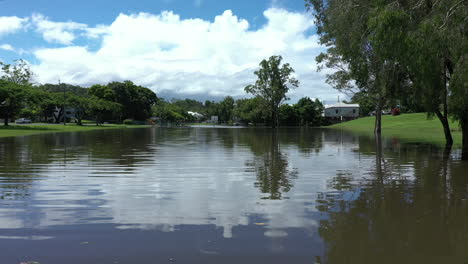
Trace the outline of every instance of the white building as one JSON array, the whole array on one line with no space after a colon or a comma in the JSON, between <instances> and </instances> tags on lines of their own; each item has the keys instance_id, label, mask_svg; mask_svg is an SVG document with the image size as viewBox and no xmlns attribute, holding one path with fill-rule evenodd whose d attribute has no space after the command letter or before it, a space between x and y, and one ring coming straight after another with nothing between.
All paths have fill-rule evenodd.
<instances>
[{"instance_id":1,"label":"white building","mask_svg":"<svg viewBox=\"0 0 468 264\"><path fill-rule=\"evenodd\" d=\"M359 108L360 108L359 104L347 104L340 102L339 103L325 106L325 109L324 116L328 118L337 118L343 120L347 120L354 119L359 117Z\"/></svg>"}]
</instances>

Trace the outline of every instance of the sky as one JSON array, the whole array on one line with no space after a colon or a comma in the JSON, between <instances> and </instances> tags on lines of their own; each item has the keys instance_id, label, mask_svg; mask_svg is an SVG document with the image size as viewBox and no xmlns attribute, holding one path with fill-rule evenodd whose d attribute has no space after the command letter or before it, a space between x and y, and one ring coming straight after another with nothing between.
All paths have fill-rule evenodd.
<instances>
[{"instance_id":1,"label":"sky","mask_svg":"<svg viewBox=\"0 0 468 264\"><path fill-rule=\"evenodd\" d=\"M329 70L318 72L315 57L325 50L318 42L312 15L306 11L303 0L142 0L135 1L109 0L83 0L79 1L63 0L0 0L0 62L13 63L15 59L24 59L29 63L34 74L34 82L40 84L61 82L89 87L94 84L105 84L112 81L130 80L137 84L150 88L163 98L190 98L198 100L219 100L228 95L238 98L248 97L243 88L255 82L254 72L259 66L260 61L274 55L281 55L295 70L295 76L300 82L300 86L289 93L291 103L305 96L335 103L340 94L324 81Z\"/></svg>"}]
</instances>

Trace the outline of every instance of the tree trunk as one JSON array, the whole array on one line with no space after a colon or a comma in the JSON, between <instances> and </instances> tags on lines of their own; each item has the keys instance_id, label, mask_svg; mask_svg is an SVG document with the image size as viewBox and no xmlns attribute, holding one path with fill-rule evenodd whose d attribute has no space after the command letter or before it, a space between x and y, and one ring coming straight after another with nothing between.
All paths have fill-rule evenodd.
<instances>
[{"instance_id":1,"label":"tree trunk","mask_svg":"<svg viewBox=\"0 0 468 264\"><path fill-rule=\"evenodd\" d=\"M376 151L375 155L376 163L376 176L379 182L383 184L383 177L382 162L383 158L382 139L380 134L375 134L375 141Z\"/></svg>"},{"instance_id":2,"label":"tree trunk","mask_svg":"<svg viewBox=\"0 0 468 264\"><path fill-rule=\"evenodd\" d=\"M453 140L450 129L448 115L448 107L447 96L448 98L447 84L448 80L447 79L447 65L448 61L444 60L444 66L443 78L444 82L443 93L443 103L442 101L443 107L443 115L438 108L436 111L436 114L442 124L443 127L446 140L446 146L452 146L453 144Z\"/></svg>"},{"instance_id":3,"label":"tree trunk","mask_svg":"<svg viewBox=\"0 0 468 264\"><path fill-rule=\"evenodd\" d=\"M462 135L462 160L468 160L468 119L466 119L461 121Z\"/></svg>"},{"instance_id":4,"label":"tree trunk","mask_svg":"<svg viewBox=\"0 0 468 264\"><path fill-rule=\"evenodd\" d=\"M381 133L382 115L382 104L380 96L379 96L377 100L375 111L375 127L374 131L375 135L380 137Z\"/></svg>"},{"instance_id":5,"label":"tree trunk","mask_svg":"<svg viewBox=\"0 0 468 264\"><path fill-rule=\"evenodd\" d=\"M452 146L453 144L453 140L449 125L447 113L444 113L444 116L440 111L436 111L436 114L442 124L443 127L446 140L446 146Z\"/></svg>"},{"instance_id":6,"label":"tree trunk","mask_svg":"<svg viewBox=\"0 0 468 264\"><path fill-rule=\"evenodd\" d=\"M8 112L5 113L4 125L7 126L8 126Z\"/></svg>"},{"instance_id":7,"label":"tree trunk","mask_svg":"<svg viewBox=\"0 0 468 264\"><path fill-rule=\"evenodd\" d=\"M277 109L274 109L272 112L272 128L276 128L277 126L278 116Z\"/></svg>"}]
</instances>

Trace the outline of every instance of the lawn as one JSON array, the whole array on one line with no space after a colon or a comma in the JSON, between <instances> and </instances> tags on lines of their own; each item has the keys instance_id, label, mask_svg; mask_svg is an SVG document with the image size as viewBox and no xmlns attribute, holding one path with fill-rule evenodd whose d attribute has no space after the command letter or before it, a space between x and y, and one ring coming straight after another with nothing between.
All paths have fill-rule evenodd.
<instances>
[{"instance_id":1,"label":"lawn","mask_svg":"<svg viewBox=\"0 0 468 264\"><path fill-rule=\"evenodd\" d=\"M426 113L416 113L414 114L403 114L399 116L384 115L382 121L382 135L388 137L397 137L407 142L414 142L433 143L439 145L445 145L445 139L443 129L441 124L437 117L428 119ZM375 117L365 117L350 121L330 126L330 128L341 129L372 135L374 130ZM454 140L454 145L461 145L462 141L461 131L457 122L451 121L450 126Z\"/></svg>"},{"instance_id":2,"label":"lawn","mask_svg":"<svg viewBox=\"0 0 468 264\"><path fill-rule=\"evenodd\" d=\"M61 124L40 124L22 125L18 125L14 124L8 126L0 125L0 137L5 137L24 136L28 135L48 133L69 132L88 131L106 129L132 128L149 127L142 125L114 125L114 124L95 126L97 125L86 124L82 126L79 126L75 124L69 124L65 125Z\"/></svg>"}]
</instances>

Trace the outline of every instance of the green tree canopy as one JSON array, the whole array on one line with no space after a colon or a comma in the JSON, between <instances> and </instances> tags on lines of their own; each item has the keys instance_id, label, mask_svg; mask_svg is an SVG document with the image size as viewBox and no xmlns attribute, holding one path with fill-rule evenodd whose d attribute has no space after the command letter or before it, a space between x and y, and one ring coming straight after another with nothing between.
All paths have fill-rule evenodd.
<instances>
[{"instance_id":1,"label":"green tree canopy","mask_svg":"<svg viewBox=\"0 0 468 264\"><path fill-rule=\"evenodd\" d=\"M151 116L151 109L153 105L155 105L158 99L155 93L149 89L141 86L136 85L130 81L126 81L124 82L112 82L106 85L94 85L89 88L89 93L94 96L101 99L119 104L122 106L121 111L115 118L121 121L125 119L145 120Z\"/></svg>"},{"instance_id":2,"label":"green tree canopy","mask_svg":"<svg viewBox=\"0 0 468 264\"><path fill-rule=\"evenodd\" d=\"M292 75L294 72L293 68L287 63L281 65L282 61L282 56L272 56L267 60L263 60L260 64L260 69L254 73L257 77L257 81L252 85L248 85L245 89L246 92L265 100L272 117L272 127L277 127L278 123L278 109L282 102L288 99L287 94L290 89L299 86L299 81L295 79Z\"/></svg>"}]
</instances>

